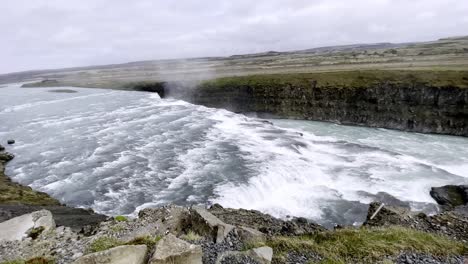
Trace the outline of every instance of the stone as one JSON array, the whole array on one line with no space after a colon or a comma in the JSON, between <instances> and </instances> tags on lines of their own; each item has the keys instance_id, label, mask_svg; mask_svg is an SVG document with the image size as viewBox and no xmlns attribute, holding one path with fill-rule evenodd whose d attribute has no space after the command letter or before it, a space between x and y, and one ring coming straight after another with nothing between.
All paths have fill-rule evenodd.
<instances>
[{"instance_id":1,"label":"stone","mask_svg":"<svg viewBox=\"0 0 468 264\"><path fill-rule=\"evenodd\" d=\"M255 259L257 259L260 263L265 264L270 264L273 256L273 249L269 247L265 246L263 247L256 248L249 250L249 255L250 255Z\"/></svg>"},{"instance_id":2,"label":"stone","mask_svg":"<svg viewBox=\"0 0 468 264\"><path fill-rule=\"evenodd\" d=\"M0 151L4 151L5 149L5 147L1 145L0 146Z\"/></svg>"},{"instance_id":3,"label":"stone","mask_svg":"<svg viewBox=\"0 0 468 264\"><path fill-rule=\"evenodd\" d=\"M217 264L237 263L270 264L272 260L273 254L273 249L269 247L265 246L264 247L260 247L245 251L231 251L225 252L219 256L216 261Z\"/></svg>"},{"instance_id":4,"label":"stone","mask_svg":"<svg viewBox=\"0 0 468 264\"><path fill-rule=\"evenodd\" d=\"M145 263L147 249L147 245L127 245L111 248L111 249L83 256L79 258L72 263L76 264L141 264Z\"/></svg>"},{"instance_id":5,"label":"stone","mask_svg":"<svg viewBox=\"0 0 468 264\"><path fill-rule=\"evenodd\" d=\"M14 155L10 153L6 152L1 152L0 155L0 162L7 162L13 159L14 157Z\"/></svg>"},{"instance_id":6,"label":"stone","mask_svg":"<svg viewBox=\"0 0 468 264\"><path fill-rule=\"evenodd\" d=\"M0 223L0 230L3 230L0 233L0 241L10 241L21 240L27 236L31 230L37 229L41 228L43 232L55 229L55 224L51 212L46 210L42 210L27 214L16 217L4 222Z\"/></svg>"},{"instance_id":7,"label":"stone","mask_svg":"<svg viewBox=\"0 0 468 264\"><path fill-rule=\"evenodd\" d=\"M227 224L222 221L202 207L193 206L190 211L189 228L193 231L199 234L211 236L216 243L220 243L223 242L230 232L234 229L234 225Z\"/></svg>"},{"instance_id":8,"label":"stone","mask_svg":"<svg viewBox=\"0 0 468 264\"><path fill-rule=\"evenodd\" d=\"M261 232L255 229L249 227L243 226L239 226L241 227L236 228L238 234L242 241L252 243L263 242L266 240L265 236L266 235Z\"/></svg>"},{"instance_id":9,"label":"stone","mask_svg":"<svg viewBox=\"0 0 468 264\"><path fill-rule=\"evenodd\" d=\"M6 141L8 142L6 143L10 144L14 144L15 142L15 140L11 139Z\"/></svg>"},{"instance_id":10,"label":"stone","mask_svg":"<svg viewBox=\"0 0 468 264\"><path fill-rule=\"evenodd\" d=\"M468 203L468 185L448 185L440 187L435 187L431 188L430 194L438 204L445 206L453 207L465 205Z\"/></svg>"},{"instance_id":11,"label":"stone","mask_svg":"<svg viewBox=\"0 0 468 264\"><path fill-rule=\"evenodd\" d=\"M201 246L191 244L178 238L171 234L168 234L162 239L157 243L155 251L148 264L202 264L202 258L203 254Z\"/></svg>"}]
</instances>

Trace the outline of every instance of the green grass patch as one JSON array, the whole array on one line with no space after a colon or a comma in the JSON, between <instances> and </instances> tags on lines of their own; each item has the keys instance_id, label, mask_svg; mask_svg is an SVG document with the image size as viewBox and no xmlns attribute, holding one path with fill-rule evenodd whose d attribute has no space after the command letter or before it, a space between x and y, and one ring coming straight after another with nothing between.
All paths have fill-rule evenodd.
<instances>
[{"instance_id":1,"label":"green grass patch","mask_svg":"<svg viewBox=\"0 0 468 264\"><path fill-rule=\"evenodd\" d=\"M124 244L129 245L146 245L150 251L154 248L158 241L162 239L162 237L160 236L154 236L156 237L150 236L141 236L143 237L138 237Z\"/></svg>"},{"instance_id":2,"label":"green grass patch","mask_svg":"<svg viewBox=\"0 0 468 264\"><path fill-rule=\"evenodd\" d=\"M127 217L120 215L118 217L117 215L114 219L118 222L124 222L128 221Z\"/></svg>"},{"instance_id":3,"label":"green grass patch","mask_svg":"<svg viewBox=\"0 0 468 264\"><path fill-rule=\"evenodd\" d=\"M115 238L104 236L96 239L92 241L88 249L89 252L91 253L103 251L114 247L120 246L124 244L123 242Z\"/></svg>"},{"instance_id":4,"label":"green grass patch","mask_svg":"<svg viewBox=\"0 0 468 264\"><path fill-rule=\"evenodd\" d=\"M191 230L186 234L182 235L182 237L181 238L188 241L198 241L203 238L201 237L203 236L201 236L193 231Z\"/></svg>"},{"instance_id":5,"label":"green grass patch","mask_svg":"<svg viewBox=\"0 0 468 264\"><path fill-rule=\"evenodd\" d=\"M254 88L275 87L283 87L286 85L297 87L308 88L314 87L322 88L326 87L339 88L366 88L385 83L395 85L423 85L437 87L451 87L468 88L468 71L445 71L395 70L364 70L360 71L341 71L331 72L309 73L273 74L227 77L202 82L198 88L212 90L227 88L247 86Z\"/></svg>"},{"instance_id":6,"label":"green grass patch","mask_svg":"<svg viewBox=\"0 0 468 264\"><path fill-rule=\"evenodd\" d=\"M396 256L403 251L430 254L436 256L443 256L462 255L468 253L468 245L440 236L405 228L397 227L392 227L388 228L375 228L347 229L324 232L312 236L302 237L275 237L267 241L267 245L273 248L276 256L281 258L288 252L294 251L301 252L313 251L324 257L323 263L351 263L355 262L364 263L374 263L377 261L381 261L388 256Z\"/></svg>"}]
</instances>

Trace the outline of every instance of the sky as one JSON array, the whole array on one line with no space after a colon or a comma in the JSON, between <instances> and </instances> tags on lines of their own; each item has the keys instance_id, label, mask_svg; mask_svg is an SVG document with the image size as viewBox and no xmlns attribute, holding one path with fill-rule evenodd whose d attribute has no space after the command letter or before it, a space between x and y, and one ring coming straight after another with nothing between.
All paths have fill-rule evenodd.
<instances>
[{"instance_id":1,"label":"sky","mask_svg":"<svg viewBox=\"0 0 468 264\"><path fill-rule=\"evenodd\" d=\"M322 46L362 43L427 41L450 36L468 35L468 1L463 0L229 0L93 0L1 0L0 5L0 73L31 70L118 63L142 60L231 55L275 50L280 51L304 49Z\"/></svg>"}]
</instances>

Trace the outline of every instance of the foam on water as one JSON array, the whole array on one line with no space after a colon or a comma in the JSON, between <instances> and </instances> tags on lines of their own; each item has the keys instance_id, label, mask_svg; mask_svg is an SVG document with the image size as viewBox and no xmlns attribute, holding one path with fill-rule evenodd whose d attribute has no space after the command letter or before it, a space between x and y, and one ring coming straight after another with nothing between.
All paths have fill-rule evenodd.
<instances>
[{"instance_id":1,"label":"foam on water","mask_svg":"<svg viewBox=\"0 0 468 264\"><path fill-rule=\"evenodd\" d=\"M109 214L133 214L142 208L170 203L187 204L220 202L223 206L261 210L279 217L304 216L326 225L359 223L364 219L367 208L366 204L377 198L379 192L385 192L411 204L414 209L434 210L434 202L429 195L430 186L468 183L468 138L405 133L380 129L341 126L319 122L284 120L273 120L274 124L225 111L197 106L179 100L161 99L155 94L132 92L74 88L79 93L49 93L46 89L16 87L0 88L0 136L2 142L13 137L17 143L8 147L17 157L7 166L7 172L14 180L50 194L65 203L75 206L90 207L99 212Z\"/></svg>"}]
</instances>

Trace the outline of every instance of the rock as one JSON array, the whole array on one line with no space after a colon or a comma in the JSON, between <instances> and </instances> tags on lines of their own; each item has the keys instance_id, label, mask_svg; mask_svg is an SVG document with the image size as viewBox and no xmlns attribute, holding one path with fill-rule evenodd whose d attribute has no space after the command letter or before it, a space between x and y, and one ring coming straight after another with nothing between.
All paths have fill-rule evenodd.
<instances>
[{"instance_id":1,"label":"rock","mask_svg":"<svg viewBox=\"0 0 468 264\"><path fill-rule=\"evenodd\" d=\"M270 264L273 256L273 252L272 248L264 246L266 247L260 247L245 251L229 251L224 253L219 256L216 262L218 264L244 263L261 264Z\"/></svg>"},{"instance_id":2,"label":"rock","mask_svg":"<svg viewBox=\"0 0 468 264\"><path fill-rule=\"evenodd\" d=\"M460 186L452 185L447 185L440 187L435 187L431 188L430 194L438 204L445 206L452 207L460 206L468 204L468 185L458 185Z\"/></svg>"},{"instance_id":3,"label":"rock","mask_svg":"<svg viewBox=\"0 0 468 264\"><path fill-rule=\"evenodd\" d=\"M273 255L273 249L269 247L265 246L263 247L255 248L253 249L248 251L251 256L255 259L259 260L260 263L265 264L271 263L271 262Z\"/></svg>"},{"instance_id":4,"label":"rock","mask_svg":"<svg viewBox=\"0 0 468 264\"><path fill-rule=\"evenodd\" d=\"M48 231L55 228L55 224L51 212L46 210L42 210L27 214L23 215L9 220L4 222L0 223L0 230L3 230L0 233L0 241L11 241L20 240L29 235L32 230L35 230L36 233L40 228L41 232Z\"/></svg>"},{"instance_id":5,"label":"rock","mask_svg":"<svg viewBox=\"0 0 468 264\"><path fill-rule=\"evenodd\" d=\"M6 143L10 144L14 144L15 142L15 140L11 139L6 141L8 142Z\"/></svg>"},{"instance_id":6,"label":"rock","mask_svg":"<svg viewBox=\"0 0 468 264\"><path fill-rule=\"evenodd\" d=\"M400 225L405 225L408 221L409 218L411 218L409 209L400 207L388 206L384 206L376 213L382 204L377 202L374 202L369 205L368 213L364 225L377 226Z\"/></svg>"},{"instance_id":7,"label":"rock","mask_svg":"<svg viewBox=\"0 0 468 264\"><path fill-rule=\"evenodd\" d=\"M145 263L147 249L147 245L126 245L112 248L111 249L95 253L83 256L77 259L74 264L123 264L141 264Z\"/></svg>"},{"instance_id":8,"label":"rock","mask_svg":"<svg viewBox=\"0 0 468 264\"><path fill-rule=\"evenodd\" d=\"M266 240L265 236L266 235L261 232L255 229L244 226L242 226L237 228L237 232L242 241L250 243L264 242Z\"/></svg>"},{"instance_id":9,"label":"rock","mask_svg":"<svg viewBox=\"0 0 468 264\"><path fill-rule=\"evenodd\" d=\"M0 162L7 162L13 159L14 157L14 155L10 153L6 152L1 152L0 155Z\"/></svg>"},{"instance_id":10,"label":"rock","mask_svg":"<svg viewBox=\"0 0 468 264\"><path fill-rule=\"evenodd\" d=\"M80 208L75 208L59 205L38 206L32 205L8 205L2 204L0 207L0 221L5 221L18 216L40 210L46 210L51 212L54 220L57 225L70 227L77 232L88 230L88 233L92 233L92 231L98 224L107 219L107 216L94 213L93 211Z\"/></svg>"},{"instance_id":11,"label":"rock","mask_svg":"<svg viewBox=\"0 0 468 264\"><path fill-rule=\"evenodd\" d=\"M211 213L226 223L237 226L247 226L268 235L276 235L291 236L312 234L321 231L325 231L325 228L317 224L308 221L304 221L304 219L295 219L292 221L286 221L272 217L272 216L253 210L238 209L218 208L210 208L210 213Z\"/></svg>"},{"instance_id":12,"label":"rock","mask_svg":"<svg viewBox=\"0 0 468 264\"><path fill-rule=\"evenodd\" d=\"M191 244L180 239L171 234L169 234L160 240L156 246L156 249L154 253L149 262L149 264L202 264L202 258L203 254L201 246Z\"/></svg>"},{"instance_id":13,"label":"rock","mask_svg":"<svg viewBox=\"0 0 468 264\"><path fill-rule=\"evenodd\" d=\"M0 146L0 151L4 151L5 149L5 147L1 145Z\"/></svg>"},{"instance_id":14,"label":"rock","mask_svg":"<svg viewBox=\"0 0 468 264\"><path fill-rule=\"evenodd\" d=\"M191 208L188 226L191 230L199 234L211 236L216 243L221 243L228 235L234 228L234 226L229 224L225 223L209 212L205 209L200 207L195 206Z\"/></svg>"}]
</instances>

